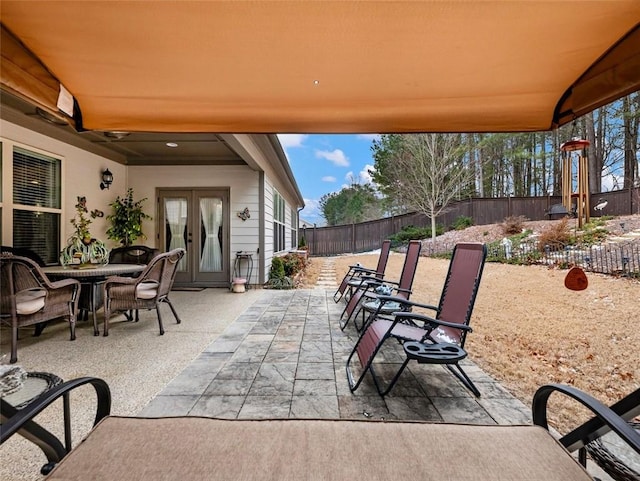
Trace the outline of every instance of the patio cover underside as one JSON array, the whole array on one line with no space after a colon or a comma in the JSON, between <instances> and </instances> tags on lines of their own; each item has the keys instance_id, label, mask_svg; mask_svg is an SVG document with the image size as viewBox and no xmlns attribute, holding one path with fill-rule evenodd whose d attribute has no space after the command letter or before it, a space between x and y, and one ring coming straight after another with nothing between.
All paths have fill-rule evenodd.
<instances>
[{"instance_id":1,"label":"patio cover underside","mask_svg":"<svg viewBox=\"0 0 640 481\"><path fill-rule=\"evenodd\" d=\"M75 128L112 131L277 133L281 132L468 132L531 131L552 129L609 102L640 89L640 2L636 0L480 1L351 1L331 2L271 1L91 2L3 0L2 5L2 89L22 97L51 112L55 112L60 82L75 97Z\"/></svg>"}]
</instances>

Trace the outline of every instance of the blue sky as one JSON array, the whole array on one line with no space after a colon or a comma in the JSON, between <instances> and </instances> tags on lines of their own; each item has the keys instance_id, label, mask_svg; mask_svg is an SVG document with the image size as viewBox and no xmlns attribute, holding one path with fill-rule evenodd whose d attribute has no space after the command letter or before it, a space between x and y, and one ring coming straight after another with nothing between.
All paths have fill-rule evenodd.
<instances>
[{"instance_id":1,"label":"blue sky","mask_svg":"<svg viewBox=\"0 0 640 481\"><path fill-rule=\"evenodd\" d=\"M367 171L373 168L373 161L371 151L372 141L380 136L372 134L361 134L357 135L341 134L332 135L318 134L279 134L278 137L284 149L306 205L300 214L302 219L320 225L325 224L317 203L324 194L340 191L344 186L348 186L354 181L358 183L365 183L370 182L370 177Z\"/></svg>"}]
</instances>

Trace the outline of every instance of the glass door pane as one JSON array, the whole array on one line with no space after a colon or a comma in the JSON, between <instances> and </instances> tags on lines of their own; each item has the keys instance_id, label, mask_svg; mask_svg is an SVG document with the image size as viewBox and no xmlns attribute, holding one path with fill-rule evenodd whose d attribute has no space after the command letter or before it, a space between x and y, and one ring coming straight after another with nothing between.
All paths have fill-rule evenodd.
<instances>
[{"instance_id":1,"label":"glass door pane","mask_svg":"<svg viewBox=\"0 0 640 481\"><path fill-rule=\"evenodd\" d=\"M181 260L178 269L180 271L186 271L188 254L187 243L188 201L187 197L164 197L164 204L165 232L165 243L164 250L167 251L177 248L182 248L187 250L187 254Z\"/></svg>"},{"instance_id":2,"label":"glass door pane","mask_svg":"<svg viewBox=\"0 0 640 481\"><path fill-rule=\"evenodd\" d=\"M223 199L215 197L200 197L199 202L200 218L201 222L200 227L200 233L201 237L200 248L199 268L200 272L219 272L223 270L223 206Z\"/></svg>"}]
</instances>

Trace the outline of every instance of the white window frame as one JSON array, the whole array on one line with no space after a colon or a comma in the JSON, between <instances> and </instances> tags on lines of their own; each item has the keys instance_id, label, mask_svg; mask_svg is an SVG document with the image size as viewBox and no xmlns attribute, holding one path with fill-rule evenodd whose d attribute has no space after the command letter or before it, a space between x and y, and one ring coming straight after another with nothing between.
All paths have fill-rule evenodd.
<instances>
[{"instance_id":1,"label":"white window frame","mask_svg":"<svg viewBox=\"0 0 640 481\"><path fill-rule=\"evenodd\" d=\"M274 253L281 252L286 250L286 202L277 190L274 189L273 202L273 247Z\"/></svg>"},{"instance_id":2,"label":"white window frame","mask_svg":"<svg viewBox=\"0 0 640 481\"><path fill-rule=\"evenodd\" d=\"M65 159L60 155L2 137L0 137L2 148L0 172L1 177L0 181L1 185L0 196L1 227L0 234L2 245L8 245L13 246L14 228L13 219L15 210L58 214L58 225L59 237L56 241L58 251L61 246L61 238L63 234L64 202L64 177ZM51 158L59 161L60 183L60 202L58 207L31 206L14 202L14 187L13 183L14 173L14 151L16 147L31 153Z\"/></svg>"}]
</instances>

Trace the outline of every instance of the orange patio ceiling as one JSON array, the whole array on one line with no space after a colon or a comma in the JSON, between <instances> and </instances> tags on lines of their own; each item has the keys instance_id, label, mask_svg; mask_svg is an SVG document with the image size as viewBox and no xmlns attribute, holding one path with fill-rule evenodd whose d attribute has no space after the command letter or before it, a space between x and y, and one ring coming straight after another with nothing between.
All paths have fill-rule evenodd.
<instances>
[{"instance_id":1,"label":"orange patio ceiling","mask_svg":"<svg viewBox=\"0 0 640 481\"><path fill-rule=\"evenodd\" d=\"M1 23L74 97L82 117L76 119L79 129L167 132L401 132L530 131L551 129L593 109L640 88L640 0L523 0L327 1L2 1ZM5 79L19 62L3 49L2 88L25 97L34 97L16 78ZM43 83L50 89L51 79Z\"/></svg>"}]
</instances>

